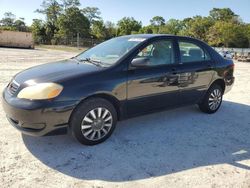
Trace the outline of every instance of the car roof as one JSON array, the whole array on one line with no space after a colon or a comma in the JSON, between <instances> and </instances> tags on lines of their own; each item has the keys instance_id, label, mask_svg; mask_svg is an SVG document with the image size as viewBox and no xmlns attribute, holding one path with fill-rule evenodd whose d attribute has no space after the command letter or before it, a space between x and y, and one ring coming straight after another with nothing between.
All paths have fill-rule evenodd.
<instances>
[{"instance_id":1,"label":"car roof","mask_svg":"<svg viewBox=\"0 0 250 188\"><path fill-rule=\"evenodd\" d=\"M198 39L192 37L186 36L181 36L170 34L134 34L132 35L127 35L121 36L119 37L134 38L139 38L150 39L154 38L167 37L176 37L180 39L186 40L190 40L202 42L204 43L204 42Z\"/></svg>"},{"instance_id":2,"label":"car roof","mask_svg":"<svg viewBox=\"0 0 250 188\"><path fill-rule=\"evenodd\" d=\"M137 38L146 38L146 39L158 37L168 37L166 36L170 37L168 36L173 37L183 38L190 39L194 39L199 40L197 39L192 37L186 36L182 36L170 34L135 34L131 35L125 35L120 37L124 37Z\"/></svg>"},{"instance_id":3,"label":"car roof","mask_svg":"<svg viewBox=\"0 0 250 188\"><path fill-rule=\"evenodd\" d=\"M170 34L135 34L131 35L127 35L121 36L119 37L134 38L143 38L147 40L150 39L164 37L173 37L173 38L175 37L182 40L189 41L197 42L206 46L207 47L209 47L209 45L203 41L199 39L187 36L181 36Z\"/></svg>"},{"instance_id":4,"label":"car roof","mask_svg":"<svg viewBox=\"0 0 250 188\"><path fill-rule=\"evenodd\" d=\"M163 34L135 34L131 35L126 35L121 37L132 38L146 38L147 39L156 37L167 36L175 36L177 35Z\"/></svg>"}]
</instances>

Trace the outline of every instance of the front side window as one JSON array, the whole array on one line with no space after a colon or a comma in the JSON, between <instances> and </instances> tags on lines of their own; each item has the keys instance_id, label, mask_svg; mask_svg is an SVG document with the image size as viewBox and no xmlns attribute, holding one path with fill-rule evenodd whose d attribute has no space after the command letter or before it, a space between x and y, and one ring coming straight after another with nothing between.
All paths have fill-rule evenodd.
<instances>
[{"instance_id":1,"label":"front side window","mask_svg":"<svg viewBox=\"0 0 250 188\"><path fill-rule=\"evenodd\" d=\"M147 67L148 66L152 66L172 64L174 63L174 56L173 45L171 40L163 40L161 41L157 41L152 43L140 51L134 59L146 58L148 61Z\"/></svg>"},{"instance_id":2,"label":"front side window","mask_svg":"<svg viewBox=\"0 0 250 188\"><path fill-rule=\"evenodd\" d=\"M208 55L202 48L195 44L190 42L179 42L179 45L181 57L181 61L182 63L195 62L210 60L209 56Z\"/></svg>"}]
</instances>

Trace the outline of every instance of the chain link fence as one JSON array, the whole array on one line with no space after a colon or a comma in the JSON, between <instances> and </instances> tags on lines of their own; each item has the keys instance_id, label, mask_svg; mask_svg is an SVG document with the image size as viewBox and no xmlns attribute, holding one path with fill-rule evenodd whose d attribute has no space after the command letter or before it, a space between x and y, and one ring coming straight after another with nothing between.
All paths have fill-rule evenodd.
<instances>
[{"instance_id":1,"label":"chain link fence","mask_svg":"<svg viewBox=\"0 0 250 188\"><path fill-rule=\"evenodd\" d=\"M75 38L68 39L66 38L55 41L55 43L54 44L63 45L74 47L91 47L96 45L104 41L102 40L91 38L82 38L78 37L80 38L75 37ZM52 44L53 44L53 40L52 39Z\"/></svg>"},{"instance_id":2,"label":"chain link fence","mask_svg":"<svg viewBox=\"0 0 250 188\"><path fill-rule=\"evenodd\" d=\"M246 56L250 55L250 48L226 48L222 47L222 48L215 47L214 49L219 52L222 51L228 51L232 53L238 53L236 54Z\"/></svg>"},{"instance_id":3,"label":"chain link fence","mask_svg":"<svg viewBox=\"0 0 250 188\"><path fill-rule=\"evenodd\" d=\"M215 47L214 49L219 52L226 52L231 54L233 58L234 59L238 61L246 62L250 62L250 48L226 48L222 47L224 48L219 48Z\"/></svg>"}]
</instances>

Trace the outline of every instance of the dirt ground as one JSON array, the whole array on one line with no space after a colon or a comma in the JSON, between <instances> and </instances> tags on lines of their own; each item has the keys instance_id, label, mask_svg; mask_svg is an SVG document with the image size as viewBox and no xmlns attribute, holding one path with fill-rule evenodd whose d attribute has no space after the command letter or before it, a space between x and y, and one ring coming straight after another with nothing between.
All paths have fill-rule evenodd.
<instances>
[{"instance_id":1,"label":"dirt ground","mask_svg":"<svg viewBox=\"0 0 250 188\"><path fill-rule=\"evenodd\" d=\"M12 127L7 121L0 103L0 187L83 187L150 187L230 187L250 187L250 85L250 64L244 63L236 63L235 69L236 82L232 91L225 96L221 109L214 115L203 114L194 106L187 107L139 117L120 122L112 137L104 143L93 147L82 146L68 135L44 137L38 138L23 135ZM38 64L71 57L75 53L52 50L28 50L0 48L0 90L1 92L13 75L22 70Z\"/></svg>"}]
</instances>

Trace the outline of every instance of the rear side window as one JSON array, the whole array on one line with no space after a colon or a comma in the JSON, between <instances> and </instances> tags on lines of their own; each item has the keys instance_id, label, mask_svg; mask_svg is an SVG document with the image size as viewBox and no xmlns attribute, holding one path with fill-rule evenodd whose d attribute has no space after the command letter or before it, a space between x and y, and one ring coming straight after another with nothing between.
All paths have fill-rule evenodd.
<instances>
[{"instance_id":1,"label":"rear side window","mask_svg":"<svg viewBox=\"0 0 250 188\"><path fill-rule=\"evenodd\" d=\"M179 42L180 53L181 57L181 62L184 63L194 62L205 61L210 60L210 58L206 51L202 49L202 48L195 44L190 42Z\"/></svg>"}]
</instances>

